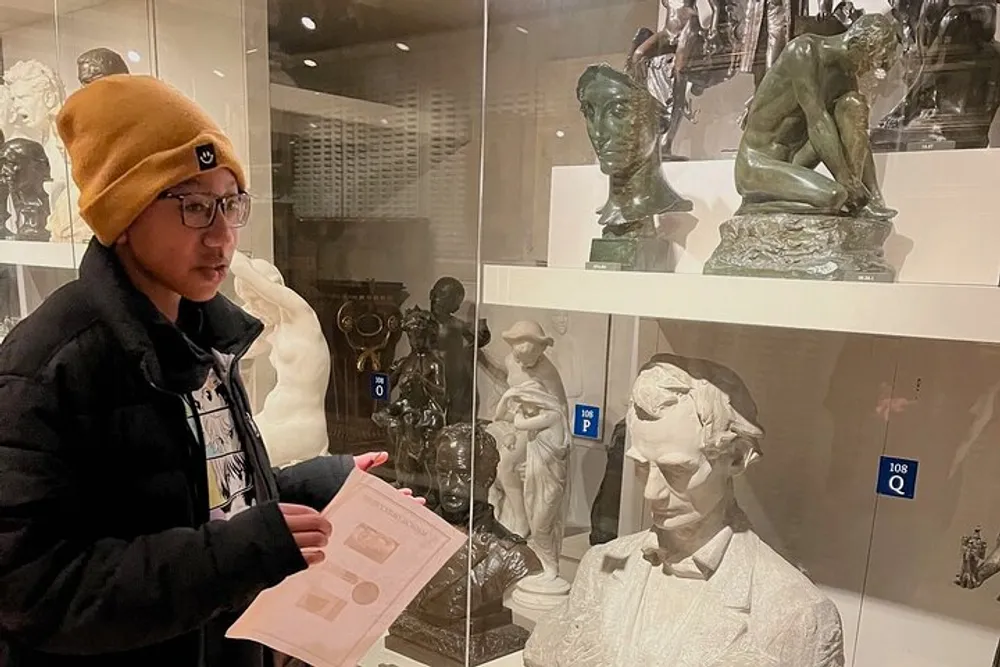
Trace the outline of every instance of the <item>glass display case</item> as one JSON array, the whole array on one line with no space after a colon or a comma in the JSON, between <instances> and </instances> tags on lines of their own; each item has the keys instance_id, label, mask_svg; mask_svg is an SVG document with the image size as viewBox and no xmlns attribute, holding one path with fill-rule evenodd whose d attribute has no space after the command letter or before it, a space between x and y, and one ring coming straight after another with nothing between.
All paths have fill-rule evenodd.
<instances>
[{"instance_id":1,"label":"glass display case","mask_svg":"<svg viewBox=\"0 0 1000 667\"><path fill-rule=\"evenodd\" d=\"M998 665L999 486L1000 294L996 112L1000 102L996 2L773 0L404 0L212 0L0 0L0 195L8 204L0 241L0 337L75 273L90 237L53 120L66 96L98 76L121 71L159 76L199 102L228 133L248 170L254 211L224 293L267 326L242 363L256 420L274 464L385 449L391 458L374 473L393 485L412 487L468 541L371 646L360 665L538 667L969 667Z\"/></svg>"}]
</instances>

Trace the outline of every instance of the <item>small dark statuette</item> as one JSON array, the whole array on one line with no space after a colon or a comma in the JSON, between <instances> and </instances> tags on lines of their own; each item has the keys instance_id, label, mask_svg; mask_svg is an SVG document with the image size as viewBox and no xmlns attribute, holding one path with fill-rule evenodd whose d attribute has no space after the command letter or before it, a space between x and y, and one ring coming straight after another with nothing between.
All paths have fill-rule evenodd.
<instances>
[{"instance_id":1,"label":"small dark statuette","mask_svg":"<svg viewBox=\"0 0 1000 667\"><path fill-rule=\"evenodd\" d=\"M666 111L644 86L606 64L589 66L578 80L577 93L588 134L600 164L601 171L609 177L609 198L599 210L599 223L603 228L602 238L592 243L591 262L615 262L625 268L640 270L664 270L666 247L662 240L656 238L653 216L664 213L692 211L693 204L676 193L663 176L659 154L660 122Z\"/></svg>"},{"instance_id":2,"label":"small dark statuette","mask_svg":"<svg viewBox=\"0 0 1000 667\"><path fill-rule=\"evenodd\" d=\"M490 332L485 320L480 321L477 335L468 322L456 316L465 299L465 289L458 279L445 276L436 281L430 293L430 309L438 323L437 346L444 363L447 392L446 407L446 423L452 424L472 421L473 415L474 360L476 347L482 348L490 342Z\"/></svg>"},{"instance_id":3,"label":"small dark statuette","mask_svg":"<svg viewBox=\"0 0 1000 667\"><path fill-rule=\"evenodd\" d=\"M878 123L871 133L875 150L898 151L957 148L983 148L989 146L989 130L1000 104L1000 47L994 39L997 20L996 0L895 0L892 12L902 26L904 49L904 79L907 89L903 100Z\"/></svg>"},{"instance_id":4,"label":"small dark statuette","mask_svg":"<svg viewBox=\"0 0 1000 667\"><path fill-rule=\"evenodd\" d=\"M437 343L438 323L429 311L414 307L405 312L402 327L408 337L411 349L408 355L393 362L390 371L390 385L397 397L371 417L375 423L386 430L393 452L392 460L396 474L396 482L399 486L413 489L415 493L428 496L428 505L434 505L430 494L432 479L430 468L433 461L433 444L438 433L445 424L446 385L444 364L436 349Z\"/></svg>"},{"instance_id":5,"label":"small dark statuette","mask_svg":"<svg viewBox=\"0 0 1000 667\"><path fill-rule=\"evenodd\" d=\"M792 40L765 75L752 102L735 163L735 184L744 201L735 216L721 225L722 240L706 264L705 273L836 280L892 281L896 273L884 258L882 245L891 232L895 211L885 206L868 140L869 105L859 90L858 78L880 67L889 70L898 46L894 21L879 14L861 16L844 34L831 36L803 35ZM833 178L822 175L814 169L825 164Z\"/></svg>"},{"instance_id":6,"label":"small dark statuette","mask_svg":"<svg viewBox=\"0 0 1000 667\"><path fill-rule=\"evenodd\" d=\"M961 567L959 573L955 577L954 583L963 588L973 589L981 586L989 579L1000 572L1000 535L992 551L987 556L987 544L982 537L980 527L976 527L972 535L965 535L961 541Z\"/></svg>"},{"instance_id":7,"label":"small dark statuette","mask_svg":"<svg viewBox=\"0 0 1000 667\"><path fill-rule=\"evenodd\" d=\"M591 529L589 540L591 545L604 544L618 537L618 524L620 508L626 432L626 423L623 418L615 426L607 450L607 460L605 472L591 511Z\"/></svg>"},{"instance_id":8,"label":"small dark statuette","mask_svg":"<svg viewBox=\"0 0 1000 667\"><path fill-rule=\"evenodd\" d=\"M451 524L467 531L471 512L473 528L471 539L440 570L390 628L386 647L432 665L464 665L466 622L471 624L470 665L480 665L524 648L529 632L513 624L511 611L503 606L504 593L522 578L541 571L541 563L522 538L508 531L495 519L493 507L487 501L489 490L495 479L500 457L495 440L481 425L462 423L445 427L437 437L434 479L440 501L437 512ZM473 604L467 618L467 602L470 598ZM469 571L469 548L473 565Z\"/></svg>"},{"instance_id":9,"label":"small dark statuette","mask_svg":"<svg viewBox=\"0 0 1000 667\"><path fill-rule=\"evenodd\" d=\"M15 237L20 240L37 241L48 241L51 233L45 228L50 212L49 196L44 187L44 183L51 181L50 165L42 145L32 140L21 138L16 138L5 142L0 150L0 179L9 193L15 213Z\"/></svg>"},{"instance_id":10,"label":"small dark statuette","mask_svg":"<svg viewBox=\"0 0 1000 667\"><path fill-rule=\"evenodd\" d=\"M116 52L107 48L101 47L84 52L77 58L78 78L81 85L86 85L100 78L116 74L130 74L129 69L123 58Z\"/></svg>"}]
</instances>

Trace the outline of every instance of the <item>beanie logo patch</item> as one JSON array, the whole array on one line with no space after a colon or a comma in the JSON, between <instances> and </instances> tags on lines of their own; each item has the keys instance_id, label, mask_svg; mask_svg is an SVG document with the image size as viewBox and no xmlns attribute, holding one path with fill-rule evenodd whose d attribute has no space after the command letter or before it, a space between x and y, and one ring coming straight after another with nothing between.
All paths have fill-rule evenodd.
<instances>
[{"instance_id":1,"label":"beanie logo patch","mask_svg":"<svg viewBox=\"0 0 1000 667\"><path fill-rule=\"evenodd\" d=\"M217 167L217 161L215 148L213 143L208 143L196 147L195 152L200 171L212 170Z\"/></svg>"}]
</instances>

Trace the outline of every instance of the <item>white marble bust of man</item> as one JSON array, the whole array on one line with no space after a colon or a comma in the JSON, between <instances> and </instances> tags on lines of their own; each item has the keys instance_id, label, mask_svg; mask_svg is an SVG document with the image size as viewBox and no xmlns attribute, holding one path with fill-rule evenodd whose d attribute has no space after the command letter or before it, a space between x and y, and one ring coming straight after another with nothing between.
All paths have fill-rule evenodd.
<instances>
[{"instance_id":1,"label":"white marble bust of man","mask_svg":"<svg viewBox=\"0 0 1000 667\"><path fill-rule=\"evenodd\" d=\"M592 548L582 560L568 601L539 620L524 652L527 667L841 667L844 663L841 621L836 607L802 574L764 543L753 531L735 501L732 479L760 456L758 441L764 433L756 423L756 407L741 379L729 369L709 361L659 354L642 368L634 384L626 419L630 444L626 454L649 471L643 494L652 513L652 529Z\"/></svg>"}]
</instances>

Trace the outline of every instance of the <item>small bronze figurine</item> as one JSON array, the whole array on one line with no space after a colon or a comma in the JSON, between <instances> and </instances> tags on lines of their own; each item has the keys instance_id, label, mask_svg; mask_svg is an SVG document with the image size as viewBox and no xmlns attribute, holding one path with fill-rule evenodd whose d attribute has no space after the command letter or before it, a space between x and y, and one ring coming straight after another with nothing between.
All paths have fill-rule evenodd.
<instances>
[{"instance_id":1,"label":"small bronze figurine","mask_svg":"<svg viewBox=\"0 0 1000 667\"><path fill-rule=\"evenodd\" d=\"M977 526L974 530L973 535L965 535L961 540L961 568L955 579L956 585L965 588L975 588L980 585L979 572L986 555L987 545L981 534L981 527Z\"/></svg>"},{"instance_id":2,"label":"small bronze figurine","mask_svg":"<svg viewBox=\"0 0 1000 667\"><path fill-rule=\"evenodd\" d=\"M16 138L5 142L0 150L0 179L9 192L15 213L15 237L20 240L37 241L49 241L50 233L46 227L50 211L49 195L44 188L44 183L51 181L50 165L44 149L40 143L25 138Z\"/></svg>"},{"instance_id":3,"label":"small bronze figurine","mask_svg":"<svg viewBox=\"0 0 1000 667\"><path fill-rule=\"evenodd\" d=\"M78 79L81 85L86 85L100 78L115 74L129 74L130 70L121 55L111 49L100 47L83 52L77 59Z\"/></svg>"},{"instance_id":4,"label":"small bronze figurine","mask_svg":"<svg viewBox=\"0 0 1000 667\"><path fill-rule=\"evenodd\" d=\"M832 36L804 35L793 39L764 77L752 102L735 164L735 185L744 200L735 217L722 224L720 244L706 264L705 273L825 279L893 280L894 271L883 258L882 245L892 229L891 221L897 212L885 205L874 165L868 135L869 104L859 89L858 78L880 67L889 70L898 46L895 23L885 15L862 15L844 34ZM815 171L821 163L831 172L832 179Z\"/></svg>"},{"instance_id":5,"label":"small bronze figurine","mask_svg":"<svg viewBox=\"0 0 1000 667\"><path fill-rule=\"evenodd\" d=\"M372 418L377 424L386 430L394 451L392 459L395 468L397 485L413 489L415 493L423 495L431 486L432 445L439 431L445 424L446 386L444 363L437 351L438 322L429 311L415 307L406 311L402 325L410 343L410 354L393 362L390 372L390 384L398 395L388 405L375 413Z\"/></svg>"},{"instance_id":6,"label":"small bronze figurine","mask_svg":"<svg viewBox=\"0 0 1000 667\"><path fill-rule=\"evenodd\" d=\"M426 664L465 664L466 624L471 625L470 665L479 665L522 649L530 633L512 623L512 614L503 604L505 592L518 581L541 570L541 563L522 538L508 531L495 519L493 508L488 502L489 489L495 479L499 457L495 439L480 425L462 423L445 427L437 437L434 479L440 502L438 513L456 527L467 531L471 512L473 529L470 541L457 552L424 588L390 629L385 646L400 653L432 653L436 656ZM472 605L467 616L468 600Z\"/></svg>"},{"instance_id":7,"label":"small bronze figurine","mask_svg":"<svg viewBox=\"0 0 1000 667\"><path fill-rule=\"evenodd\" d=\"M977 526L972 535L963 536L961 543L961 568L955 579L955 584L963 588L973 589L981 587L985 582L1000 571L1000 536L998 536L996 544L991 552L987 555L987 544L981 535L981 528Z\"/></svg>"},{"instance_id":8,"label":"small bronze figurine","mask_svg":"<svg viewBox=\"0 0 1000 667\"><path fill-rule=\"evenodd\" d=\"M471 422L473 418L473 386L475 349L484 347L490 340L490 332L484 320L479 323L478 339L470 324L455 315L465 300L465 289L458 279L446 276L436 281L430 293L430 309L438 323L437 346L444 363L447 392L446 411L448 424Z\"/></svg>"}]
</instances>

